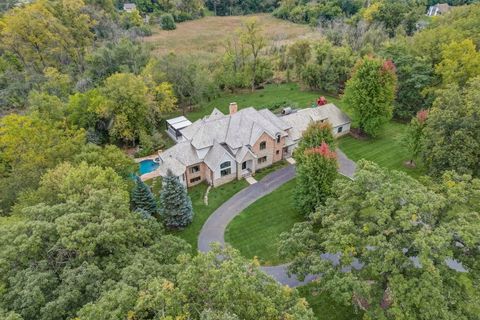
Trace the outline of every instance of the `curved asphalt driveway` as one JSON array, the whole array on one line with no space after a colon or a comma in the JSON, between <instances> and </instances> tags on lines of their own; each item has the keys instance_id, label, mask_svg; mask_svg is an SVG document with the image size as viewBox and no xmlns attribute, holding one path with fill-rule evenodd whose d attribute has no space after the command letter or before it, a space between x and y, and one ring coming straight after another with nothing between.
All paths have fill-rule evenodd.
<instances>
[{"instance_id":1,"label":"curved asphalt driveway","mask_svg":"<svg viewBox=\"0 0 480 320\"><path fill-rule=\"evenodd\" d=\"M251 204L268 193L270 193L282 185L295 177L295 168L292 164L270 174L260 181L244 189L236 194L220 206L206 221L201 230L198 241L198 249L202 252L206 252L210 250L210 244L216 242L225 245L224 233L227 226L235 217ZM287 268L288 264L278 265L279 266L262 267L263 271L270 275L282 284L292 287L298 286L313 280L315 276L309 276L302 282L298 281L295 276L289 277L287 273ZM339 173L345 176L352 178L356 168L356 163L347 158L341 150L337 149L337 153L339 165Z\"/></svg>"}]
</instances>

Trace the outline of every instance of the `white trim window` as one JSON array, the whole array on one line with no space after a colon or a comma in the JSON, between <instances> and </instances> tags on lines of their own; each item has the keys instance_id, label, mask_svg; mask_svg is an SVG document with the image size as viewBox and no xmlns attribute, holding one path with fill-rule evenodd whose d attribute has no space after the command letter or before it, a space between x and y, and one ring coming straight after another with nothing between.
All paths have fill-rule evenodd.
<instances>
[{"instance_id":1,"label":"white trim window","mask_svg":"<svg viewBox=\"0 0 480 320\"><path fill-rule=\"evenodd\" d=\"M231 161L226 161L222 163L221 162L220 167L221 171L220 172L221 177L226 176L231 174Z\"/></svg>"},{"instance_id":2,"label":"white trim window","mask_svg":"<svg viewBox=\"0 0 480 320\"><path fill-rule=\"evenodd\" d=\"M260 141L259 149L261 150L265 150L266 148L266 141L262 141L261 143Z\"/></svg>"},{"instance_id":3,"label":"white trim window","mask_svg":"<svg viewBox=\"0 0 480 320\"><path fill-rule=\"evenodd\" d=\"M200 167L201 166L197 165L195 166L194 166L190 168L190 172L193 174L198 172L200 171Z\"/></svg>"}]
</instances>

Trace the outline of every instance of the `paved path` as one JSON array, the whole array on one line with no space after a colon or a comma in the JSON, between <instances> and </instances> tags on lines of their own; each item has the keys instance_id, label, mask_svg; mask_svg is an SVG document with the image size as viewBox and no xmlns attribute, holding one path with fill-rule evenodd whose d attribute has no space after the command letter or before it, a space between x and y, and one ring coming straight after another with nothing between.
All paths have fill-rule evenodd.
<instances>
[{"instance_id":1,"label":"paved path","mask_svg":"<svg viewBox=\"0 0 480 320\"><path fill-rule=\"evenodd\" d=\"M295 166L289 165L270 174L260 181L244 189L236 194L220 206L206 221L201 230L198 241L198 249L202 252L206 252L210 250L210 244L216 242L225 245L224 233L227 226L235 217L251 204L268 193L270 193L282 185L295 177ZM278 265L279 266L262 267L263 271L270 275L282 284L292 287L298 286L313 280L314 276L309 276L302 282L298 281L295 276L289 277L287 273L288 264ZM356 168L356 164L345 156L341 150L337 149L338 160L339 164L339 173L345 176L352 178Z\"/></svg>"}]
</instances>

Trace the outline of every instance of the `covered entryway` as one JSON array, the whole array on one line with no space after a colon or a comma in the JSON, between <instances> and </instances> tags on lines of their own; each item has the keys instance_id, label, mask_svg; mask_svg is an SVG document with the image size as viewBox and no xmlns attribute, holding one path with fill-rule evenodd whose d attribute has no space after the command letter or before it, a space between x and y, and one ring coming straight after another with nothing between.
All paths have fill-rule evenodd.
<instances>
[{"instance_id":1,"label":"covered entryway","mask_svg":"<svg viewBox=\"0 0 480 320\"><path fill-rule=\"evenodd\" d=\"M253 160L249 159L251 160L246 160L242 162L241 167L242 173L241 173L243 177L251 176L251 175L253 172Z\"/></svg>"}]
</instances>

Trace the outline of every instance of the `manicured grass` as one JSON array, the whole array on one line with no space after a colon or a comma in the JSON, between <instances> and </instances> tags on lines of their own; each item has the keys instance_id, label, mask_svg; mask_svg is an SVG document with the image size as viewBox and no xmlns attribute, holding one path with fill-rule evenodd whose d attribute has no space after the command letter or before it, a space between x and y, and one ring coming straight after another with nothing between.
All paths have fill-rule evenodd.
<instances>
[{"instance_id":1,"label":"manicured grass","mask_svg":"<svg viewBox=\"0 0 480 320\"><path fill-rule=\"evenodd\" d=\"M241 213L228 225L225 236L226 241L241 252L244 257L251 258L257 256L262 265L274 265L285 262L281 260L278 256L279 235L283 232L290 231L294 224L304 220L304 216L295 209L293 203L294 199L293 191L296 184L295 178L280 187L271 193L261 198L248 207Z\"/></svg>"},{"instance_id":2,"label":"manicured grass","mask_svg":"<svg viewBox=\"0 0 480 320\"><path fill-rule=\"evenodd\" d=\"M404 162L408 160L408 153L401 141L407 127L407 125L392 121L387 124L383 133L378 137L365 140L361 140L348 136L339 139L338 143L341 150L352 160L357 161L361 159L365 159L376 163L385 168L403 171L415 177L422 175L425 171L421 163L418 163L417 168L412 169L404 167Z\"/></svg>"},{"instance_id":3,"label":"manicured grass","mask_svg":"<svg viewBox=\"0 0 480 320\"><path fill-rule=\"evenodd\" d=\"M328 293L319 291L314 284L310 284L305 286L297 288L300 292L301 296L305 297L313 311L317 319L322 320L360 320L363 316L361 312L356 313L353 307L342 305L334 301Z\"/></svg>"},{"instance_id":4,"label":"manicured grass","mask_svg":"<svg viewBox=\"0 0 480 320\"><path fill-rule=\"evenodd\" d=\"M282 160L275 163L268 167L256 171L254 178L258 181L262 179L269 174L277 170L285 167L289 165L288 161Z\"/></svg>"},{"instance_id":5,"label":"manicured grass","mask_svg":"<svg viewBox=\"0 0 480 320\"><path fill-rule=\"evenodd\" d=\"M310 106L315 103L317 98L322 95L326 96L327 100L341 107L342 103L338 98L328 94L314 91L301 90L298 84L291 83L285 84L274 84L266 85L264 89L260 89L253 92L247 90L239 93L224 93L219 97L211 101L200 106L186 115L189 120L194 121L202 117L211 113L214 108L216 108L228 115L228 107L230 102L237 102L239 109L250 107L260 109L268 107L274 104L286 101L294 103L300 108L305 108Z\"/></svg>"},{"instance_id":6,"label":"manicured grass","mask_svg":"<svg viewBox=\"0 0 480 320\"><path fill-rule=\"evenodd\" d=\"M241 180L236 180L221 186L211 189L208 198L208 206L204 204L204 196L207 189L207 185L203 183L189 189L189 194L191 198L195 215L192 224L185 229L180 231L173 231L171 233L187 241L192 247L192 253L197 254L197 242L200 231L203 225L210 215L222 204L236 193L247 186L249 184L243 179Z\"/></svg>"}]
</instances>

